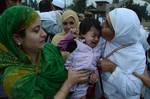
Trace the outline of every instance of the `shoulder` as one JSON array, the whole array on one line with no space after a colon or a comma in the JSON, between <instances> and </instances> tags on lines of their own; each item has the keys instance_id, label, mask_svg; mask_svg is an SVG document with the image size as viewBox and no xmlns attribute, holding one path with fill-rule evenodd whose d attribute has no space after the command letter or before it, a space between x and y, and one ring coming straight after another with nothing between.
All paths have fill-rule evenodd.
<instances>
[{"instance_id":1,"label":"shoulder","mask_svg":"<svg viewBox=\"0 0 150 99\"><path fill-rule=\"evenodd\" d=\"M54 45L50 43L46 43L43 48L41 53L43 56L43 57L48 58L52 57L50 58L56 58L57 56L57 59L62 58L62 55L60 49Z\"/></svg>"},{"instance_id":2,"label":"shoulder","mask_svg":"<svg viewBox=\"0 0 150 99\"><path fill-rule=\"evenodd\" d=\"M49 51L48 52L48 53L55 52L59 52L60 54L60 52L59 48L55 46L55 45L50 43L46 43L43 48L42 50L45 52Z\"/></svg>"}]
</instances>

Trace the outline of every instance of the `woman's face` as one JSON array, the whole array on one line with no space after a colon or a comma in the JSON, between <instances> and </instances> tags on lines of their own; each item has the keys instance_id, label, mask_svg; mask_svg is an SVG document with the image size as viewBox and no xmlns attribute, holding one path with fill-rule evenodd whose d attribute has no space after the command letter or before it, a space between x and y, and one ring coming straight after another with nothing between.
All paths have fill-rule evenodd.
<instances>
[{"instance_id":1,"label":"woman's face","mask_svg":"<svg viewBox=\"0 0 150 99\"><path fill-rule=\"evenodd\" d=\"M100 35L100 31L95 28L96 27L91 27L90 29L86 34L82 35L84 37L85 41L86 44L92 48L96 47L99 41Z\"/></svg>"},{"instance_id":2,"label":"woman's face","mask_svg":"<svg viewBox=\"0 0 150 99\"><path fill-rule=\"evenodd\" d=\"M47 35L43 30L41 26L41 22L39 16L34 23L29 27L25 30L25 37L24 37L20 39L21 41L21 45L23 49L23 50L31 52L37 51L37 49L41 49L45 42L46 35Z\"/></svg>"},{"instance_id":3,"label":"woman's face","mask_svg":"<svg viewBox=\"0 0 150 99\"><path fill-rule=\"evenodd\" d=\"M110 41L114 38L115 34L114 30L110 21L109 17L107 15L106 18L102 24L102 35L106 40Z\"/></svg>"},{"instance_id":4,"label":"woman's face","mask_svg":"<svg viewBox=\"0 0 150 99\"><path fill-rule=\"evenodd\" d=\"M71 28L76 28L75 21L73 17L70 17L66 19L63 23L64 30L67 34Z\"/></svg>"}]
</instances>

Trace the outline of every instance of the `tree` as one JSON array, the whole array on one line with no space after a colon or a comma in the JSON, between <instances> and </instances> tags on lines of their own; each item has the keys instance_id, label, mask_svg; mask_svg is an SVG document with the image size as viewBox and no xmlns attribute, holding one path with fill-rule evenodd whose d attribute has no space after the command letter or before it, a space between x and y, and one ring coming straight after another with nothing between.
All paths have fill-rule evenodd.
<instances>
[{"instance_id":1,"label":"tree","mask_svg":"<svg viewBox=\"0 0 150 99\"><path fill-rule=\"evenodd\" d=\"M85 8L86 8L86 4L87 0L73 0L73 4L68 7L69 8L79 13L83 13Z\"/></svg>"},{"instance_id":2,"label":"tree","mask_svg":"<svg viewBox=\"0 0 150 99\"><path fill-rule=\"evenodd\" d=\"M145 1L149 3L150 3L150 0L143 0Z\"/></svg>"},{"instance_id":3,"label":"tree","mask_svg":"<svg viewBox=\"0 0 150 99\"><path fill-rule=\"evenodd\" d=\"M148 5L146 2L144 5L134 4L132 0L130 0L130 1L126 3L126 7L130 9L131 9L136 12L140 20L141 20L141 22L143 17L146 21L150 16L148 15L148 11L146 9Z\"/></svg>"}]
</instances>

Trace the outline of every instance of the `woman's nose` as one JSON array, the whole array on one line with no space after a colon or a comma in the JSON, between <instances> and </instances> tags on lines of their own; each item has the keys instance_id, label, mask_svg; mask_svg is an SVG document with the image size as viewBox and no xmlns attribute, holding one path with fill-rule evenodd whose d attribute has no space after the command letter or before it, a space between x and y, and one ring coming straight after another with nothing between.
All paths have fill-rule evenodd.
<instances>
[{"instance_id":1,"label":"woman's nose","mask_svg":"<svg viewBox=\"0 0 150 99\"><path fill-rule=\"evenodd\" d=\"M41 36L46 37L47 35L47 34L42 28L41 32Z\"/></svg>"},{"instance_id":2,"label":"woman's nose","mask_svg":"<svg viewBox=\"0 0 150 99\"><path fill-rule=\"evenodd\" d=\"M70 29L71 29L72 26L69 24L67 24L67 28Z\"/></svg>"}]
</instances>

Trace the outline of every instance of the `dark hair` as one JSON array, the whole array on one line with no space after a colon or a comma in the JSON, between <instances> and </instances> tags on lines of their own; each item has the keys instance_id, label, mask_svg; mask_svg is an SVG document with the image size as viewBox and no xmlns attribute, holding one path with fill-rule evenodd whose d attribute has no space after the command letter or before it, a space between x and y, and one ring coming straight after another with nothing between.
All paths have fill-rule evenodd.
<instances>
[{"instance_id":1,"label":"dark hair","mask_svg":"<svg viewBox=\"0 0 150 99\"><path fill-rule=\"evenodd\" d=\"M16 34L17 34L22 38L24 38L26 36L25 29L22 29L24 30L13 32Z\"/></svg>"},{"instance_id":2,"label":"dark hair","mask_svg":"<svg viewBox=\"0 0 150 99\"><path fill-rule=\"evenodd\" d=\"M39 11L42 12L47 12L52 10L52 6L50 0L42 0L41 2L40 0L39 7Z\"/></svg>"},{"instance_id":3,"label":"dark hair","mask_svg":"<svg viewBox=\"0 0 150 99\"><path fill-rule=\"evenodd\" d=\"M91 28L92 27L94 27L101 32L101 28L100 23L97 19L91 18L86 18L82 21L81 22L79 28L79 35L83 34L83 35L87 33Z\"/></svg>"},{"instance_id":4,"label":"dark hair","mask_svg":"<svg viewBox=\"0 0 150 99\"><path fill-rule=\"evenodd\" d=\"M6 8L5 0L0 0L0 15L3 13Z\"/></svg>"}]
</instances>

